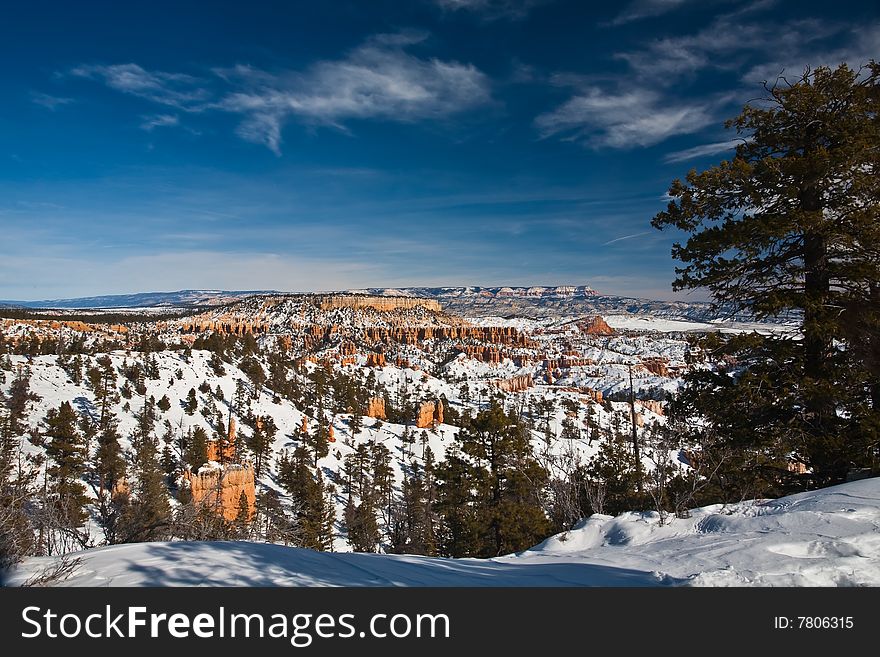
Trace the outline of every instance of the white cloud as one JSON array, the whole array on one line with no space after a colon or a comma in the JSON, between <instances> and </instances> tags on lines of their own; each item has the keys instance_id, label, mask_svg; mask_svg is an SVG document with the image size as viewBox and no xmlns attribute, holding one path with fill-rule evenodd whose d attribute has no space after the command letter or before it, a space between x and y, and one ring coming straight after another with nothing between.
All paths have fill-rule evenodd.
<instances>
[{"instance_id":1,"label":"white cloud","mask_svg":"<svg viewBox=\"0 0 880 657\"><path fill-rule=\"evenodd\" d=\"M202 86L204 81L186 74L157 71L148 71L134 63L103 66L104 65L82 65L71 70L71 74L75 76L100 80L112 89L162 104L189 110L197 109L196 104L206 99L209 95L208 90Z\"/></svg>"},{"instance_id":2,"label":"white cloud","mask_svg":"<svg viewBox=\"0 0 880 657\"><path fill-rule=\"evenodd\" d=\"M835 67L842 63L846 63L853 68L857 68L872 59L877 59L880 52L880 22L841 29L847 41L840 47L818 50L804 47L794 42L790 43L788 48L780 49L778 53L785 53L784 58L778 56L753 67L743 75L743 80L751 84L767 81L771 83L780 75L786 76L792 82L803 74L806 65L814 68L821 66Z\"/></svg>"},{"instance_id":3,"label":"white cloud","mask_svg":"<svg viewBox=\"0 0 880 657\"><path fill-rule=\"evenodd\" d=\"M610 25L619 25L639 20L646 18L659 16L679 8L690 0L635 0L610 22Z\"/></svg>"},{"instance_id":4,"label":"white cloud","mask_svg":"<svg viewBox=\"0 0 880 657\"><path fill-rule=\"evenodd\" d=\"M845 25L811 19L798 19L782 23L766 21L743 22L741 11L720 16L705 28L689 35L661 38L650 41L640 50L616 53L614 57L626 61L637 76L658 85L672 84L682 76L693 74L706 69L725 70L741 70L756 58L765 61L777 52L796 53L798 58L805 57L802 63L808 63L817 42L845 31Z\"/></svg>"},{"instance_id":5,"label":"white cloud","mask_svg":"<svg viewBox=\"0 0 880 657\"><path fill-rule=\"evenodd\" d=\"M61 97L39 92L32 92L30 97L32 102L53 111L59 107L74 102L74 99L66 97Z\"/></svg>"},{"instance_id":6,"label":"white cloud","mask_svg":"<svg viewBox=\"0 0 880 657\"><path fill-rule=\"evenodd\" d=\"M101 80L113 89L190 112L221 111L242 116L237 133L246 140L264 145L280 155L283 124L292 117L309 124L344 128L345 122L358 119L376 119L403 122L438 119L488 103L491 99L488 77L473 65L433 58L419 58L404 49L426 39L425 33L406 31L394 34L376 35L341 59L320 61L304 71L270 72L244 65L212 71L224 87L212 96L205 82L185 74L148 71L135 64L104 66L82 66L73 70L74 75ZM171 122L141 126L148 130Z\"/></svg>"},{"instance_id":7,"label":"white cloud","mask_svg":"<svg viewBox=\"0 0 880 657\"><path fill-rule=\"evenodd\" d=\"M713 155L734 149L737 146L743 143L742 138L705 144L667 154L663 160L668 163L676 163L709 155Z\"/></svg>"},{"instance_id":8,"label":"white cloud","mask_svg":"<svg viewBox=\"0 0 880 657\"><path fill-rule=\"evenodd\" d=\"M479 15L488 20L492 20L500 18L505 18L517 20L526 17L533 8L551 0L433 0L434 4L446 11L469 11Z\"/></svg>"},{"instance_id":9,"label":"white cloud","mask_svg":"<svg viewBox=\"0 0 880 657\"><path fill-rule=\"evenodd\" d=\"M595 87L584 89L555 110L537 117L535 124L544 136L563 134L569 139L577 140L594 147L628 148L638 146L651 146L675 135L690 134L699 131L714 120L709 102L689 105L668 103L658 93L645 89L637 89L620 93L606 92Z\"/></svg>"},{"instance_id":10,"label":"white cloud","mask_svg":"<svg viewBox=\"0 0 880 657\"><path fill-rule=\"evenodd\" d=\"M290 116L312 124L342 127L346 121L354 119L380 119L404 122L441 118L486 103L490 100L489 79L473 65L435 59L422 59L404 51L404 47L425 38L412 33L376 36L343 59L318 62L305 72L273 74L257 69L242 66L216 72L240 89L225 96L213 107L246 116L237 132L245 139L264 144L277 153L280 149L282 124Z\"/></svg>"},{"instance_id":11,"label":"white cloud","mask_svg":"<svg viewBox=\"0 0 880 657\"><path fill-rule=\"evenodd\" d=\"M156 115L145 116L140 126L143 129L149 132L158 127L171 127L179 125L179 119L177 115L161 114Z\"/></svg>"}]
</instances>

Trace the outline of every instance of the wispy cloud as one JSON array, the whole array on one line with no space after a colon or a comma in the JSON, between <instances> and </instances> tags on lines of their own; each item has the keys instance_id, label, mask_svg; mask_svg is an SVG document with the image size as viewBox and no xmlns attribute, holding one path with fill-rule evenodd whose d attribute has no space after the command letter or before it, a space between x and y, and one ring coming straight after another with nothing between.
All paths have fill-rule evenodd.
<instances>
[{"instance_id":1,"label":"wispy cloud","mask_svg":"<svg viewBox=\"0 0 880 657\"><path fill-rule=\"evenodd\" d=\"M74 98L62 97L56 96L40 92L31 92L30 97L32 102L53 111L60 107L74 102Z\"/></svg>"},{"instance_id":2,"label":"wispy cloud","mask_svg":"<svg viewBox=\"0 0 880 657\"><path fill-rule=\"evenodd\" d=\"M663 158L666 163L676 163L709 155L713 155L730 150L743 143L742 138L705 144L682 150L669 153Z\"/></svg>"},{"instance_id":3,"label":"wispy cloud","mask_svg":"<svg viewBox=\"0 0 880 657\"><path fill-rule=\"evenodd\" d=\"M144 116L140 128L149 132L159 127L171 127L179 125L179 118L177 115L159 114L158 115Z\"/></svg>"},{"instance_id":4,"label":"wispy cloud","mask_svg":"<svg viewBox=\"0 0 880 657\"><path fill-rule=\"evenodd\" d=\"M277 154L281 152L283 126L288 119L295 118L304 123L346 129L345 122L362 119L378 119L399 122L414 122L427 119L438 119L488 103L491 98L489 78L473 65L412 55L406 49L426 40L427 34L406 31L375 36L340 59L320 61L303 71L268 72L255 67L242 65L213 71L215 84L220 88L213 94L207 81L185 74L149 71L135 64L76 67L73 75L101 80L112 89L189 112L222 111L242 116L236 133L245 140L264 145ZM160 115L142 125L144 129L176 124L176 116Z\"/></svg>"},{"instance_id":5,"label":"wispy cloud","mask_svg":"<svg viewBox=\"0 0 880 657\"><path fill-rule=\"evenodd\" d=\"M405 48L424 39L424 34L405 33L375 37L342 59L319 62L303 73L274 74L244 66L217 72L242 89L226 96L216 106L221 109L244 115L245 119L239 127L239 135L250 141L264 144L276 153L280 151L281 129L284 121L292 116L308 123L342 128L346 121L354 119L380 119L404 122L441 118L489 102L489 79L473 65L435 59L422 59L406 52Z\"/></svg>"},{"instance_id":6,"label":"wispy cloud","mask_svg":"<svg viewBox=\"0 0 880 657\"><path fill-rule=\"evenodd\" d=\"M612 25L620 25L639 20L659 16L665 14L679 8L692 0L634 0L630 4L619 13L609 24Z\"/></svg>"},{"instance_id":7,"label":"wispy cloud","mask_svg":"<svg viewBox=\"0 0 880 657\"><path fill-rule=\"evenodd\" d=\"M626 148L651 146L675 135L695 134L714 123L721 124L721 111L728 112L759 93L761 80L773 80L788 63L795 62L794 71L799 74L807 64L835 64L845 61L858 66L880 49L880 23L856 26L840 21L821 21L813 18L767 21L764 14L777 0L756 0L740 4L736 9L715 17L704 27L692 33L649 40L634 49L613 53L612 57L628 64L629 72L624 81L601 82L582 76L558 74L551 79L556 85L574 88L573 96L557 107L536 117L535 124L544 138L553 135L594 147ZM688 0L634 0L615 20L620 23L663 14L684 5ZM695 83L700 76L719 72L741 78L741 88L707 95ZM730 147L727 142L701 145L666 155L666 162L675 162L720 152Z\"/></svg>"},{"instance_id":8,"label":"wispy cloud","mask_svg":"<svg viewBox=\"0 0 880 657\"><path fill-rule=\"evenodd\" d=\"M652 234L652 231L645 231L622 236L608 241L603 243L601 246L607 246L618 242L635 238L647 235Z\"/></svg>"},{"instance_id":9,"label":"wispy cloud","mask_svg":"<svg viewBox=\"0 0 880 657\"><path fill-rule=\"evenodd\" d=\"M567 139L579 141L593 147L629 148L639 146L651 146L675 135L695 133L713 121L710 101L687 104L669 101L656 92L646 89L637 89L619 92L608 92L596 87L581 89L576 95L554 110L536 117L535 123L543 136L563 134Z\"/></svg>"},{"instance_id":10,"label":"wispy cloud","mask_svg":"<svg viewBox=\"0 0 880 657\"><path fill-rule=\"evenodd\" d=\"M810 54L816 51L816 43L847 30L844 24L807 18L800 18L781 23L776 21L752 20L753 15L772 5L764 0L748 5L734 12L720 15L704 28L691 34L650 40L641 49L615 53L615 58L625 61L639 78L658 85L672 85L681 78L705 70L742 71L756 60L766 61L781 52L807 56L804 62L810 61Z\"/></svg>"},{"instance_id":11,"label":"wispy cloud","mask_svg":"<svg viewBox=\"0 0 880 657\"><path fill-rule=\"evenodd\" d=\"M454 12L459 11L467 11L478 15L487 20L492 20L503 18L516 20L525 18L534 7L545 4L553 0L430 0L436 5L446 11Z\"/></svg>"},{"instance_id":12,"label":"wispy cloud","mask_svg":"<svg viewBox=\"0 0 880 657\"><path fill-rule=\"evenodd\" d=\"M866 63L871 59L877 59L880 48L880 21L856 26L837 26L837 32L843 39L844 43L836 47L817 49L806 44L790 43L791 48L775 50L772 57L748 70L743 76L744 81L755 84L765 80L772 83L779 76L788 76L791 81L804 72L804 68L808 65L812 67L823 66L835 67L841 63L846 63L855 68Z\"/></svg>"},{"instance_id":13,"label":"wispy cloud","mask_svg":"<svg viewBox=\"0 0 880 657\"><path fill-rule=\"evenodd\" d=\"M158 103L186 110L198 109L198 105L209 97L209 91L203 86L205 81L187 74L158 71L149 71L134 63L109 65L82 65L74 68L69 72L75 76L100 80L112 89Z\"/></svg>"}]
</instances>

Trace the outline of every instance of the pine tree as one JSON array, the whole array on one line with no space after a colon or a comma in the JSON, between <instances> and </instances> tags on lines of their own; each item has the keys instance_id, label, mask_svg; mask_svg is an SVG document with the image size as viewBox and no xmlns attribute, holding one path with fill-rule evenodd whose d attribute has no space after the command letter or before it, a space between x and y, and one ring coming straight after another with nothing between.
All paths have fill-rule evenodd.
<instances>
[{"instance_id":1,"label":"pine tree","mask_svg":"<svg viewBox=\"0 0 880 657\"><path fill-rule=\"evenodd\" d=\"M325 416L323 410L323 406L320 399L317 414L317 423L314 431L309 437L309 443L313 453L313 462L316 467L319 459L325 457L329 454L329 433L330 427L329 422Z\"/></svg>"},{"instance_id":2,"label":"pine tree","mask_svg":"<svg viewBox=\"0 0 880 657\"><path fill-rule=\"evenodd\" d=\"M480 516L479 502L485 497L486 481L486 474L484 470L475 468L462 454L458 445L454 444L447 450L445 459L436 466L437 489L437 499L435 508L440 520L438 531L438 551L442 556L457 557L476 556L481 553L487 530Z\"/></svg>"},{"instance_id":3,"label":"pine tree","mask_svg":"<svg viewBox=\"0 0 880 657\"><path fill-rule=\"evenodd\" d=\"M62 402L58 408L49 410L45 418L46 454L52 462L47 469L47 475L50 479L52 499L62 528L69 529L79 527L87 518L85 507L88 501L85 492L85 488L80 480L84 473L85 455L83 449L82 438L76 428L77 416L69 402Z\"/></svg>"},{"instance_id":4,"label":"pine tree","mask_svg":"<svg viewBox=\"0 0 880 657\"><path fill-rule=\"evenodd\" d=\"M740 352L745 366L725 377L696 377L682 395L696 396L698 389L713 389L733 404L718 417L709 415L715 408L694 408L716 426L723 442L758 455L766 445L774 449L776 463L785 452L812 468L810 480L793 485L825 485L843 480L849 467L868 464L870 444L877 442L877 373L871 373L857 357L857 343L846 328L863 317L859 309L870 308L880 280L880 221L878 160L880 88L880 64L872 62L858 72L847 67L807 69L795 83L776 82L761 103L746 105L737 117L727 122L743 139L734 157L700 173L692 169L685 181L673 180L668 209L654 216L655 228L673 227L690 234L686 243L673 245L672 257L682 262L673 289L708 288L716 305L728 312L744 310L760 318L791 314L799 317L802 339L771 336ZM751 433L726 430L725 423L737 419L729 412L753 412L763 420ZM750 387L762 380L774 380L772 401L755 400ZM780 483L791 478L783 465L770 479Z\"/></svg>"},{"instance_id":5,"label":"pine tree","mask_svg":"<svg viewBox=\"0 0 880 657\"><path fill-rule=\"evenodd\" d=\"M208 436L206 430L200 425L195 425L188 434L186 442L187 446L184 457L184 462L192 468L196 470L208 462Z\"/></svg>"},{"instance_id":6,"label":"pine tree","mask_svg":"<svg viewBox=\"0 0 880 657\"><path fill-rule=\"evenodd\" d=\"M167 490L164 484L164 475L158 461L158 442L154 434L153 424L155 419L155 408L147 400L137 418L137 427L131 441L134 448L133 471L137 481L133 488L134 498L126 511L125 517L121 521L126 542L135 542L159 540L167 536L171 520L171 513Z\"/></svg>"},{"instance_id":7,"label":"pine tree","mask_svg":"<svg viewBox=\"0 0 880 657\"><path fill-rule=\"evenodd\" d=\"M316 477L309 466L309 455L305 446L299 446L294 451L291 459L285 454L279 459L278 470L279 483L291 494L297 509L297 523L300 529L301 543L304 547L320 550L328 549L327 526L326 490L320 477Z\"/></svg>"},{"instance_id":8,"label":"pine tree","mask_svg":"<svg viewBox=\"0 0 880 657\"><path fill-rule=\"evenodd\" d=\"M198 407L198 402L195 389L191 388L188 393L186 400L184 402L184 409L187 415L193 415Z\"/></svg>"},{"instance_id":9,"label":"pine tree","mask_svg":"<svg viewBox=\"0 0 880 657\"><path fill-rule=\"evenodd\" d=\"M27 417L30 403L40 400L40 396L30 390L30 369L19 367L15 377L11 383L8 401L9 419L11 430L13 434L22 434L25 430L23 423Z\"/></svg>"},{"instance_id":10,"label":"pine tree","mask_svg":"<svg viewBox=\"0 0 880 657\"><path fill-rule=\"evenodd\" d=\"M246 441L248 448L253 452L255 459L254 467L256 478L261 477L277 433L277 427L272 417L268 415L257 417L248 422L252 430L251 436Z\"/></svg>"}]
</instances>

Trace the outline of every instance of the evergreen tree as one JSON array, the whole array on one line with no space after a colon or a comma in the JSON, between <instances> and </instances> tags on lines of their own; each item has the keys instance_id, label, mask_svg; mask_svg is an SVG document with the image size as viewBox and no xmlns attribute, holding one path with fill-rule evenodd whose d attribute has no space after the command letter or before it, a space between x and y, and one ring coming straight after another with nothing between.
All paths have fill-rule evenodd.
<instances>
[{"instance_id":1,"label":"evergreen tree","mask_svg":"<svg viewBox=\"0 0 880 657\"><path fill-rule=\"evenodd\" d=\"M126 511L125 517L121 521L126 542L135 542L160 540L167 536L171 520L171 512L163 473L158 460L158 441L154 434L155 407L147 401L137 416L137 427L131 441L134 448L133 472L137 481L133 488L134 498Z\"/></svg>"},{"instance_id":2,"label":"evergreen tree","mask_svg":"<svg viewBox=\"0 0 880 657\"><path fill-rule=\"evenodd\" d=\"M686 243L673 245L673 257L682 262L673 289L706 288L724 311L745 310L759 318L791 314L799 318L802 338L771 336L740 350L746 365L724 377L695 376L681 396L697 396L700 388L717 391L701 398L711 404L692 408L713 425L713 433L730 446L756 454L770 446L774 465L787 453L813 470L809 480L792 486L825 485L843 480L849 468L869 464L870 445L877 443L878 377L858 357L858 341L846 328L870 309L880 281L880 220L878 160L880 88L880 64L872 62L858 72L847 67L807 69L795 83L780 82L770 87L762 103L746 105L739 116L727 122L743 139L733 159L671 183L669 209L654 216L655 228L673 227L690 233ZM755 431L728 430L727 421L739 425L732 413L746 410L762 418ZM755 399L751 387L765 379L774 381L770 400ZM783 465L769 480L780 485L791 478ZM732 407L719 409L710 402L713 395L734 402Z\"/></svg>"},{"instance_id":3,"label":"evergreen tree","mask_svg":"<svg viewBox=\"0 0 880 657\"><path fill-rule=\"evenodd\" d=\"M329 435L330 427L329 422L324 414L322 402L319 397L317 416L317 423L314 431L309 437L309 444L313 453L313 460L315 467L320 458L326 457L329 453Z\"/></svg>"},{"instance_id":4,"label":"evergreen tree","mask_svg":"<svg viewBox=\"0 0 880 657\"><path fill-rule=\"evenodd\" d=\"M301 531L301 546L319 550L329 549L327 538L327 525L326 490L320 477L316 477L309 466L310 455L304 446L299 446L294 451L290 459L285 452L278 462L278 477L281 484L292 495L297 511L297 523Z\"/></svg>"},{"instance_id":5,"label":"evergreen tree","mask_svg":"<svg viewBox=\"0 0 880 657\"><path fill-rule=\"evenodd\" d=\"M489 408L481 412L456 436L462 451L473 459L472 469L476 481L484 484L479 492L482 498L477 500L477 509L482 531L488 531L488 537L483 535L478 556L495 556L528 548L546 537L550 529L549 521L545 515L543 499L549 478L547 473L534 458L526 429L514 413L506 414L497 399L491 399Z\"/></svg>"},{"instance_id":6,"label":"evergreen tree","mask_svg":"<svg viewBox=\"0 0 880 657\"><path fill-rule=\"evenodd\" d=\"M51 483L52 502L56 509L60 526L67 529L79 527L87 518L85 508L87 500L84 487L80 480L84 473L85 455L83 451L82 438L76 428L77 416L69 402L62 402L58 408L49 410L45 418L46 454L51 463L46 470Z\"/></svg>"},{"instance_id":7,"label":"evergreen tree","mask_svg":"<svg viewBox=\"0 0 880 657\"><path fill-rule=\"evenodd\" d=\"M208 462L208 435L205 429L201 425L196 425L189 433L186 441L187 447L184 457L185 464L189 465L192 469L196 470Z\"/></svg>"},{"instance_id":8,"label":"evergreen tree","mask_svg":"<svg viewBox=\"0 0 880 657\"><path fill-rule=\"evenodd\" d=\"M198 402L195 389L191 388L188 393L187 397L183 405L186 414L190 415L194 414L198 407Z\"/></svg>"},{"instance_id":9,"label":"evergreen tree","mask_svg":"<svg viewBox=\"0 0 880 657\"><path fill-rule=\"evenodd\" d=\"M251 436L246 441L248 448L253 452L255 460L254 465L256 477L261 477L277 433L277 428L272 417L268 415L250 419L248 423L252 430Z\"/></svg>"},{"instance_id":10,"label":"evergreen tree","mask_svg":"<svg viewBox=\"0 0 880 657\"><path fill-rule=\"evenodd\" d=\"M476 556L481 553L487 531L480 515L480 501L485 498L486 480L486 471L475 468L462 454L458 445L454 444L446 451L446 458L436 466L437 488L437 500L435 508L440 520L438 531L438 543L439 553L444 556L455 557Z\"/></svg>"},{"instance_id":11,"label":"evergreen tree","mask_svg":"<svg viewBox=\"0 0 880 657\"><path fill-rule=\"evenodd\" d=\"M30 403L41 399L38 395L30 390L30 371L26 368L19 367L18 371L10 386L8 402L9 415L8 419L12 433L21 435L25 430L23 423L27 417Z\"/></svg>"}]
</instances>

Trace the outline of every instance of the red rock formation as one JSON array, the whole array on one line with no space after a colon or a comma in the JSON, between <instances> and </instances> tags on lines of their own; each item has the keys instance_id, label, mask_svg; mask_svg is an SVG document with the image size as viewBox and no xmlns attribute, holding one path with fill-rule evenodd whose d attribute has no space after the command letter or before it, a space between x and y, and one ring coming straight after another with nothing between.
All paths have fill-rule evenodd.
<instances>
[{"instance_id":1,"label":"red rock formation","mask_svg":"<svg viewBox=\"0 0 880 657\"><path fill-rule=\"evenodd\" d=\"M416 424L417 428L424 428L435 427L443 423L443 407L442 402L438 401L423 402L419 408L416 420Z\"/></svg>"},{"instance_id":2,"label":"red rock formation","mask_svg":"<svg viewBox=\"0 0 880 657\"><path fill-rule=\"evenodd\" d=\"M585 334L594 335L614 335L615 333L614 329L609 326L602 317L598 315L590 319L579 322L576 324Z\"/></svg>"},{"instance_id":3,"label":"red rock formation","mask_svg":"<svg viewBox=\"0 0 880 657\"><path fill-rule=\"evenodd\" d=\"M253 515L255 500L254 470L251 464L245 465L228 465L221 467L205 468L196 473L188 469L184 474L184 479L188 484L191 492L194 505L204 505L213 508L227 520L233 520L238 516L240 496L243 492L247 500L249 518Z\"/></svg>"},{"instance_id":4,"label":"red rock formation","mask_svg":"<svg viewBox=\"0 0 880 657\"><path fill-rule=\"evenodd\" d=\"M366 415L370 417L384 420L387 419L384 397L372 397L369 401L366 411Z\"/></svg>"},{"instance_id":5,"label":"red rock formation","mask_svg":"<svg viewBox=\"0 0 880 657\"><path fill-rule=\"evenodd\" d=\"M570 356L566 355L563 359L562 365L565 367L570 367L585 366L594 365L595 363L593 360L582 356Z\"/></svg>"},{"instance_id":6,"label":"red rock formation","mask_svg":"<svg viewBox=\"0 0 880 657\"><path fill-rule=\"evenodd\" d=\"M490 383L495 387L506 392L520 392L528 389L534 386L533 376L529 374L530 375L521 375L506 379L500 379L494 380Z\"/></svg>"},{"instance_id":7,"label":"red rock formation","mask_svg":"<svg viewBox=\"0 0 880 657\"><path fill-rule=\"evenodd\" d=\"M656 400L636 400L636 403L660 416L664 416L664 410L661 402Z\"/></svg>"},{"instance_id":8,"label":"red rock formation","mask_svg":"<svg viewBox=\"0 0 880 657\"><path fill-rule=\"evenodd\" d=\"M668 363L668 359L661 357L657 357L655 358L650 358L642 360L642 365L649 371L659 376L667 377L669 376Z\"/></svg>"},{"instance_id":9,"label":"red rock formation","mask_svg":"<svg viewBox=\"0 0 880 657\"><path fill-rule=\"evenodd\" d=\"M384 354L380 353L371 353L367 355L366 367L384 367L386 364L386 359Z\"/></svg>"},{"instance_id":10,"label":"red rock formation","mask_svg":"<svg viewBox=\"0 0 880 657\"><path fill-rule=\"evenodd\" d=\"M308 421L306 417L307 416L303 416L301 426L301 433L305 435L306 434L308 434Z\"/></svg>"},{"instance_id":11,"label":"red rock formation","mask_svg":"<svg viewBox=\"0 0 880 657\"><path fill-rule=\"evenodd\" d=\"M183 333L197 333L212 332L242 336L249 334L261 334L269 332L269 325L260 319L249 316L242 316L234 314L225 314L218 316L204 314L193 317L190 322L184 322L181 327Z\"/></svg>"},{"instance_id":12,"label":"red rock formation","mask_svg":"<svg viewBox=\"0 0 880 657\"><path fill-rule=\"evenodd\" d=\"M334 428L333 424L330 424L328 428L329 429L328 434L328 442L332 443L336 442L335 436L334 433Z\"/></svg>"}]
</instances>

